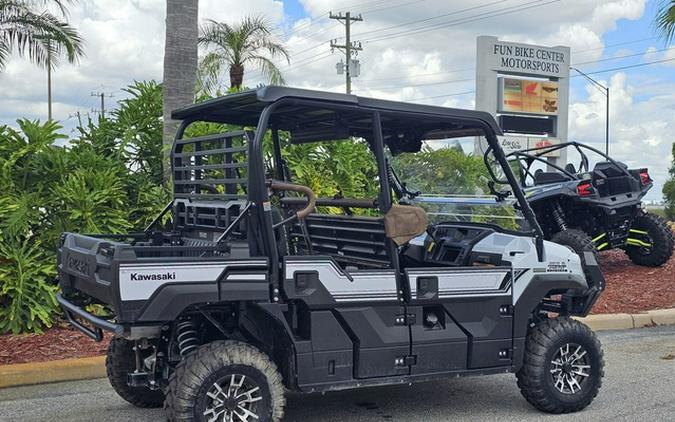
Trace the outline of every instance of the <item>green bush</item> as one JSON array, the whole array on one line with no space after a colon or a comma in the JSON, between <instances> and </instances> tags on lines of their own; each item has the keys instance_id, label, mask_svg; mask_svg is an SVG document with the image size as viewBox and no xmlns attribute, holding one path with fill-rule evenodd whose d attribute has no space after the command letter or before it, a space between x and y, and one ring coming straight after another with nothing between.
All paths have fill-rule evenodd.
<instances>
[{"instance_id":1,"label":"green bush","mask_svg":"<svg viewBox=\"0 0 675 422\"><path fill-rule=\"evenodd\" d=\"M57 304L55 297L57 287L50 281L55 277L54 256L44 252L38 242L33 242L27 239L21 240L10 238L0 238L0 333L10 332L15 334L25 331L34 331L39 332L42 326L51 326Z\"/></svg>"},{"instance_id":2,"label":"green bush","mask_svg":"<svg viewBox=\"0 0 675 422\"><path fill-rule=\"evenodd\" d=\"M38 331L45 326L50 326L58 308L55 299L57 288L52 281L55 276L55 254L60 234L64 231L87 233L119 233L143 228L168 202L170 194L162 185L162 119L161 86L154 82L134 84L125 90L130 94L108 118L83 121L76 137L68 140L65 146L57 146L56 142L65 138L58 123L17 120L18 129L0 126L0 305L0 332Z\"/></svg>"}]
</instances>

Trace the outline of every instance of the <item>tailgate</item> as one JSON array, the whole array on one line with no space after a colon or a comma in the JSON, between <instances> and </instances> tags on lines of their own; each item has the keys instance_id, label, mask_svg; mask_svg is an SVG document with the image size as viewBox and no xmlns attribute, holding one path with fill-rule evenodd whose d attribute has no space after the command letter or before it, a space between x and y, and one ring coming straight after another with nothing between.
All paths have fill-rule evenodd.
<instances>
[{"instance_id":1,"label":"tailgate","mask_svg":"<svg viewBox=\"0 0 675 422\"><path fill-rule=\"evenodd\" d=\"M113 246L124 246L125 244L89 236L70 233L64 233L62 244L58 252L58 272L61 289L67 294L76 290L98 301L111 306L116 312L119 299L117 280L117 271L113 265Z\"/></svg>"}]
</instances>

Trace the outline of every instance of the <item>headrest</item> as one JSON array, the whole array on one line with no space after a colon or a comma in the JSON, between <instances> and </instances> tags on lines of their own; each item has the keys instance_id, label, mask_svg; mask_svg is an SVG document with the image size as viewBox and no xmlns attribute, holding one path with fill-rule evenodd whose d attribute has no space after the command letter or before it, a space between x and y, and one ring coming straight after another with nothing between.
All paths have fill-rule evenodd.
<instances>
[{"instance_id":1,"label":"headrest","mask_svg":"<svg viewBox=\"0 0 675 422\"><path fill-rule=\"evenodd\" d=\"M426 231L428 224L427 216L425 210L417 206L399 205L393 205L384 217L385 233L387 237L391 239L399 246L403 245L412 239L420 235Z\"/></svg>"}]
</instances>

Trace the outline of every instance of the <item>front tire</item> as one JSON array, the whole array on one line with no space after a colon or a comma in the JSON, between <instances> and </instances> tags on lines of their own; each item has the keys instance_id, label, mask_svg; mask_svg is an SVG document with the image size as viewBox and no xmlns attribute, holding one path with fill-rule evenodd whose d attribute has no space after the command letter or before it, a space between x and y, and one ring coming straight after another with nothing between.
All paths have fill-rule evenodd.
<instances>
[{"instance_id":1,"label":"front tire","mask_svg":"<svg viewBox=\"0 0 675 422\"><path fill-rule=\"evenodd\" d=\"M235 341L217 341L202 346L182 360L176 367L169 381L165 406L170 421L197 422L236 421L279 422L283 416L285 403L284 388L281 376L276 366L267 355L251 345Z\"/></svg>"},{"instance_id":2,"label":"front tire","mask_svg":"<svg viewBox=\"0 0 675 422\"><path fill-rule=\"evenodd\" d=\"M633 263L638 265L652 267L657 267L662 265L670 259L673 249L673 234L671 230L664 219L657 215L644 212L637 216L632 225L628 237L636 243L642 243L645 245L634 245L628 244L625 248L626 253Z\"/></svg>"},{"instance_id":3,"label":"front tire","mask_svg":"<svg viewBox=\"0 0 675 422\"><path fill-rule=\"evenodd\" d=\"M558 414L580 411L589 405L597 395L602 383L604 372L603 352L599 341L593 331L584 324L566 317L559 317L541 322L528 331L523 366L517 373L518 385L522 394L528 402L541 411Z\"/></svg>"},{"instance_id":4,"label":"front tire","mask_svg":"<svg viewBox=\"0 0 675 422\"><path fill-rule=\"evenodd\" d=\"M136 369L135 360L134 343L123 338L112 338L107 351L106 362L106 372L111 385L117 394L125 400L135 406L142 408L153 408L162 407L164 400L164 393L160 390L152 390L146 387L132 387L128 385L128 374Z\"/></svg>"}]
</instances>

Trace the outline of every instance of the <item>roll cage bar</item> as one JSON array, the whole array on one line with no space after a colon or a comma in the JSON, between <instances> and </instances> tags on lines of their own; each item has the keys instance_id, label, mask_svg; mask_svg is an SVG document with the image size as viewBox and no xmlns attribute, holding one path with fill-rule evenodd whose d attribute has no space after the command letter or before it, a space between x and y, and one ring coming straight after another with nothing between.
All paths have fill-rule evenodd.
<instances>
[{"instance_id":1,"label":"roll cage bar","mask_svg":"<svg viewBox=\"0 0 675 422\"><path fill-rule=\"evenodd\" d=\"M563 176L571 181L579 180L579 174L575 174L556 164L548 161L545 157L542 156L551 152L571 147L574 147L579 153L581 157L581 162L579 168L580 173L583 167L586 172L590 171L589 166L589 161L584 149L591 151L603 157L608 162L613 164L629 177L631 176L628 170L623 166L601 151L588 145L574 141L570 141L556 145L540 148L530 148L509 153L506 157L508 161L518 161L519 167L519 174L521 181L521 186L526 187L526 180L528 176L534 180L535 176L531 171L532 165L536 162L540 162L559 171ZM491 170L490 172L492 177L498 182L503 183L497 180ZM487 166L487 153L486 151L485 160Z\"/></svg>"},{"instance_id":2,"label":"roll cage bar","mask_svg":"<svg viewBox=\"0 0 675 422\"><path fill-rule=\"evenodd\" d=\"M293 97L281 97L265 105L260 112L254 135L248 147L248 180L247 199L250 206L246 207L250 218L254 219L252 236L260 242L259 247L251 247L251 253L268 256L271 268L279 268L279 258L276 252L276 238L269 203L269 192L263 157L263 143L266 131L270 128L272 136L275 177L285 182L288 178L281 152L279 130L286 130L271 120L281 107L288 106L358 112L371 115L371 136L366 138L377 161L380 191L375 205L385 214L393 204L387 160L385 154L385 140L383 134L382 115L400 115L424 117L430 119L452 121L454 117L431 111L439 107L432 107L410 104L410 111L402 110L406 103L391 103L397 105L396 109L374 106L378 101L369 99L368 105L361 105L357 103L317 99L308 99ZM463 116L454 120L469 123L485 135L490 149L494 150L494 155L502 168L523 215L534 230L535 242L539 259L544 260L543 232L536 219L515 176L511 170L506 156L498 141L496 131L498 127L495 122L488 122L481 113L479 118ZM199 112L185 117L181 122L176 133L174 143L179 142L183 137L188 125L198 121L214 121L210 118L200 119ZM275 274L270 281L273 287L278 285L279 281ZM173 201L163 211L168 212Z\"/></svg>"}]
</instances>

